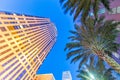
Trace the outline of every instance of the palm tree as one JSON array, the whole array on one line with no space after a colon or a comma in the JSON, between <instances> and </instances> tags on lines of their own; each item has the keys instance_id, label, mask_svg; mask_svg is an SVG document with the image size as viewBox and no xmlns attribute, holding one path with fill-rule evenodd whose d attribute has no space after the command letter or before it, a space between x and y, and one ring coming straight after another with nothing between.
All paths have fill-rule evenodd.
<instances>
[{"instance_id":1,"label":"palm tree","mask_svg":"<svg viewBox=\"0 0 120 80\"><path fill-rule=\"evenodd\" d=\"M63 5L63 9L65 9L64 13L65 12L66 14L69 10L70 14L70 15L74 14L74 20L76 20L76 18L81 14L79 13L83 14L81 16L82 21L84 21L88 15L92 12L93 12L95 18L97 18L97 15L99 14L97 14L100 8L100 6L102 6L106 8L106 9L110 11L110 6L109 8L110 1L113 1L111 0L60 0L60 3L64 4Z\"/></svg>"},{"instance_id":2,"label":"palm tree","mask_svg":"<svg viewBox=\"0 0 120 80\"><path fill-rule=\"evenodd\" d=\"M86 19L85 24L84 22L81 26L75 25L75 31L69 31L74 35L69 37L69 39L72 41L68 43L67 42L65 50L68 49L69 51L67 55L67 59L71 58L72 56L72 58L71 62L75 62L80 60L80 66L79 66L80 68L82 64L86 63L86 62L92 55L96 55L100 57L99 58L105 61L114 69L118 72L120 73L120 65L112 58L111 57L112 53L117 51L118 48L120 44L118 44L115 40L116 37L119 31L115 28L120 24L120 22L114 22L111 20L108 21L104 20L104 17L100 17L96 23L94 23L95 19L89 17L89 18Z\"/></svg>"},{"instance_id":3,"label":"palm tree","mask_svg":"<svg viewBox=\"0 0 120 80\"><path fill-rule=\"evenodd\" d=\"M80 73L76 76L79 78L85 80L115 80L117 79L113 76L112 71L112 69L110 68L107 69L104 64L104 61L103 61L99 59L98 60L96 64L94 63L97 61L93 60L92 61L91 59L89 64L85 64L85 66L77 72L79 72Z\"/></svg>"}]
</instances>

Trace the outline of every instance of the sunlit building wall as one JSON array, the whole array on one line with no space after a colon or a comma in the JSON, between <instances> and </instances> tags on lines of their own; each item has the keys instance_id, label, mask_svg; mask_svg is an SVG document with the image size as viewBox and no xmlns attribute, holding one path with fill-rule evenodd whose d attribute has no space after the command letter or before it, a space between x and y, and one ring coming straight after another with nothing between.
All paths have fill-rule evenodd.
<instances>
[{"instance_id":1,"label":"sunlit building wall","mask_svg":"<svg viewBox=\"0 0 120 80\"><path fill-rule=\"evenodd\" d=\"M48 18L26 15L19 14L4 12L0 12L0 80L34 80L36 76L36 72L40 66L50 50L53 46L56 40L57 32L55 27L53 23L52 24Z\"/></svg>"},{"instance_id":2,"label":"sunlit building wall","mask_svg":"<svg viewBox=\"0 0 120 80\"><path fill-rule=\"evenodd\" d=\"M36 75L36 79L34 80L55 80L54 75L52 74L38 74L40 75Z\"/></svg>"},{"instance_id":3,"label":"sunlit building wall","mask_svg":"<svg viewBox=\"0 0 120 80\"><path fill-rule=\"evenodd\" d=\"M72 80L72 77L70 71L64 71L62 74L62 80Z\"/></svg>"}]
</instances>

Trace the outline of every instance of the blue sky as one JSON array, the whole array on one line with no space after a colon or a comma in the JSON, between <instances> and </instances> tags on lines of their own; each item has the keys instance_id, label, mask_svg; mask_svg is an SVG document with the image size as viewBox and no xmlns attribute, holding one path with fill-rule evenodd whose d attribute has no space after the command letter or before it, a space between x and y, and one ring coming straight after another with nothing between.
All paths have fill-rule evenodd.
<instances>
[{"instance_id":1,"label":"blue sky","mask_svg":"<svg viewBox=\"0 0 120 80\"><path fill-rule=\"evenodd\" d=\"M37 74L48 73L53 73L56 79L57 80L62 80L62 72L68 70L70 70L72 74L73 80L78 80L76 79L76 75L75 73L77 68L75 64L70 64L70 61L66 61L66 53L68 52L64 52L64 49L65 45L68 41L67 37L70 35L69 30L73 29L73 23L72 16L70 16L67 14L65 15L62 10L60 5L59 0L1 0L0 3L0 10L4 11L15 12L25 14L35 15L45 17L51 18L49 19L56 25L58 32L58 34L57 41L47 57L40 68L39 69L37 73Z\"/></svg>"}]
</instances>

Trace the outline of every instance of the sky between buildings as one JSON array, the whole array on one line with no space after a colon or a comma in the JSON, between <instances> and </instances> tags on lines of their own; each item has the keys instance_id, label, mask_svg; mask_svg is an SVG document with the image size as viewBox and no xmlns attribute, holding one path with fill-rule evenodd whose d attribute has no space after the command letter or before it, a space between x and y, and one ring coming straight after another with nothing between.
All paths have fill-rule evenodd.
<instances>
[{"instance_id":1,"label":"sky between buildings","mask_svg":"<svg viewBox=\"0 0 120 80\"><path fill-rule=\"evenodd\" d=\"M70 64L69 65L70 61L66 61L66 53L68 52L64 52L65 45L68 41L67 37L70 35L69 30L73 29L73 23L72 16L66 15L64 15L63 10L62 10L60 5L59 0L1 0L0 3L0 10L2 11L15 12L25 14L40 16L45 17L51 18L49 19L56 25L58 32L58 34L57 41L47 57L40 68L39 69L37 73L37 74L52 73L53 73L56 79L57 80L62 80L62 73L63 71L67 71L70 70L73 78L73 80L79 80L77 79L76 78L76 71L77 67L75 67L75 64Z\"/></svg>"}]
</instances>

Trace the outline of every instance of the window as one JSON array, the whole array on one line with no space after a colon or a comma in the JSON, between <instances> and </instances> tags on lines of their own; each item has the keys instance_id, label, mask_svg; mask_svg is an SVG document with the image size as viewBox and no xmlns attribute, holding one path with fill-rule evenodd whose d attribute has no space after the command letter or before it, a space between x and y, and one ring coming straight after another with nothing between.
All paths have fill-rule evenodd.
<instances>
[{"instance_id":1,"label":"window","mask_svg":"<svg viewBox=\"0 0 120 80\"><path fill-rule=\"evenodd\" d=\"M9 36L11 34L6 33L8 34L4 34L5 36Z\"/></svg>"},{"instance_id":2,"label":"window","mask_svg":"<svg viewBox=\"0 0 120 80\"><path fill-rule=\"evenodd\" d=\"M9 31L10 30L14 30L14 27L12 26L8 26Z\"/></svg>"},{"instance_id":3,"label":"window","mask_svg":"<svg viewBox=\"0 0 120 80\"><path fill-rule=\"evenodd\" d=\"M17 58L15 57L13 57L13 58L9 60L3 64L1 65L4 66L5 66L11 62L15 59Z\"/></svg>"},{"instance_id":4,"label":"window","mask_svg":"<svg viewBox=\"0 0 120 80\"><path fill-rule=\"evenodd\" d=\"M7 15L14 15L12 13L6 12L4 13Z\"/></svg>"},{"instance_id":5,"label":"window","mask_svg":"<svg viewBox=\"0 0 120 80\"><path fill-rule=\"evenodd\" d=\"M20 56L22 53L17 54Z\"/></svg>"},{"instance_id":6,"label":"window","mask_svg":"<svg viewBox=\"0 0 120 80\"><path fill-rule=\"evenodd\" d=\"M25 57L23 56L19 57L22 59Z\"/></svg>"},{"instance_id":7,"label":"window","mask_svg":"<svg viewBox=\"0 0 120 80\"><path fill-rule=\"evenodd\" d=\"M15 62L10 65L5 69L3 69L5 70L1 72L0 75L1 75L11 68L12 67L18 62L20 61L16 60ZM18 73L17 71L16 75ZM13 75L12 79L14 77ZM11 78L10 80L12 80ZM21 70L21 69L20 68L20 70Z\"/></svg>"},{"instance_id":8,"label":"window","mask_svg":"<svg viewBox=\"0 0 120 80\"><path fill-rule=\"evenodd\" d=\"M18 22L4 22L4 24L16 24Z\"/></svg>"},{"instance_id":9,"label":"window","mask_svg":"<svg viewBox=\"0 0 120 80\"><path fill-rule=\"evenodd\" d=\"M24 20L24 18L17 18L20 20Z\"/></svg>"},{"instance_id":10,"label":"window","mask_svg":"<svg viewBox=\"0 0 120 80\"><path fill-rule=\"evenodd\" d=\"M14 20L16 18L10 17L1 17L1 19L5 19Z\"/></svg>"},{"instance_id":11,"label":"window","mask_svg":"<svg viewBox=\"0 0 120 80\"><path fill-rule=\"evenodd\" d=\"M35 23L35 21L28 21L28 23Z\"/></svg>"},{"instance_id":12,"label":"window","mask_svg":"<svg viewBox=\"0 0 120 80\"><path fill-rule=\"evenodd\" d=\"M30 27L37 26L49 24L50 23L43 23L39 24L29 24Z\"/></svg>"},{"instance_id":13,"label":"window","mask_svg":"<svg viewBox=\"0 0 120 80\"><path fill-rule=\"evenodd\" d=\"M11 79L16 76L23 68L23 66L18 70L17 71L9 80L13 80ZM18 76L16 79L17 80L17 78L20 80Z\"/></svg>"},{"instance_id":14,"label":"window","mask_svg":"<svg viewBox=\"0 0 120 80\"><path fill-rule=\"evenodd\" d=\"M22 25L24 29L25 27L26 29L27 25Z\"/></svg>"},{"instance_id":15,"label":"window","mask_svg":"<svg viewBox=\"0 0 120 80\"><path fill-rule=\"evenodd\" d=\"M35 20L32 18L26 18L26 20Z\"/></svg>"},{"instance_id":16,"label":"window","mask_svg":"<svg viewBox=\"0 0 120 80\"><path fill-rule=\"evenodd\" d=\"M8 19L13 20L15 20L15 18L9 17L8 18Z\"/></svg>"},{"instance_id":17,"label":"window","mask_svg":"<svg viewBox=\"0 0 120 80\"><path fill-rule=\"evenodd\" d=\"M29 64L27 67L28 71L30 68Z\"/></svg>"},{"instance_id":18,"label":"window","mask_svg":"<svg viewBox=\"0 0 120 80\"><path fill-rule=\"evenodd\" d=\"M16 24L18 22L9 22L12 24Z\"/></svg>"},{"instance_id":19,"label":"window","mask_svg":"<svg viewBox=\"0 0 120 80\"><path fill-rule=\"evenodd\" d=\"M5 31L7 31L5 27L0 27L0 30L4 32Z\"/></svg>"},{"instance_id":20,"label":"window","mask_svg":"<svg viewBox=\"0 0 120 80\"><path fill-rule=\"evenodd\" d=\"M4 24L9 24L9 22L4 22Z\"/></svg>"},{"instance_id":21,"label":"window","mask_svg":"<svg viewBox=\"0 0 120 80\"><path fill-rule=\"evenodd\" d=\"M7 17L1 17L1 19L7 19Z\"/></svg>"},{"instance_id":22,"label":"window","mask_svg":"<svg viewBox=\"0 0 120 80\"><path fill-rule=\"evenodd\" d=\"M16 13L16 15L21 16L22 16L22 14Z\"/></svg>"},{"instance_id":23,"label":"window","mask_svg":"<svg viewBox=\"0 0 120 80\"><path fill-rule=\"evenodd\" d=\"M120 13L120 7L117 7L117 13Z\"/></svg>"},{"instance_id":24,"label":"window","mask_svg":"<svg viewBox=\"0 0 120 80\"><path fill-rule=\"evenodd\" d=\"M25 21L20 21L20 23L25 23Z\"/></svg>"},{"instance_id":25,"label":"window","mask_svg":"<svg viewBox=\"0 0 120 80\"><path fill-rule=\"evenodd\" d=\"M20 80L24 75L26 72L26 70L23 70L21 74L16 78L16 80Z\"/></svg>"},{"instance_id":26,"label":"window","mask_svg":"<svg viewBox=\"0 0 120 80\"><path fill-rule=\"evenodd\" d=\"M3 79L6 80L7 76L8 76L16 70L21 64L19 64L9 72Z\"/></svg>"},{"instance_id":27,"label":"window","mask_svg":"<svg viewBox=\"0 0 120 80\"><path fill-rule=\"evenodd\" d=\"M22 28L19 26L14 26L15 31L16 30Z\"/></svg>"}]
</instances>

